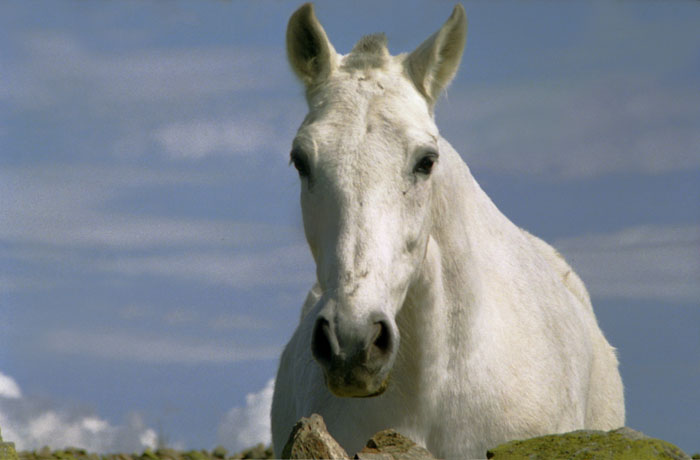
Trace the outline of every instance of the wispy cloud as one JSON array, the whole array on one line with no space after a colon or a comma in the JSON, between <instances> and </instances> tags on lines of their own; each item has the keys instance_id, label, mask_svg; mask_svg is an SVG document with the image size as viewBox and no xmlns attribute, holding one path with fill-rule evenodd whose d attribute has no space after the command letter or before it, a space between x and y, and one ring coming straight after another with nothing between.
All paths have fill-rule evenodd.
<instances>
[{"instance_id":1,"label":"wispy cloud","mask_svg":"<svg viewBox=\"0 0 700 460\"><path fill-rule=\"evenodd\" d=\"M50 107L80 93L80 99L95 108L109 109L105 103L121 106L137 102L170 101L188 101L235 92L269 88L279 84L278 76L286 65L281 50L249 47L222 48L144 49L115 53L98 52L75 37L64 33L34 32L23 39L25 59L16 66L9 67L6 71L1 95L24 107Z\"/></svg>"},{"instance_id":2,"label":"wispy cloud","mask_svg":"<svg viewBox=\"0 0 700 460\"><path fill-rule=\"evenodd\" d=\"M650 299L663 302L676 302L700 305L700 226L644 226L629 228L610 234L597 234L561 239L553 243L560 250L582 278L594 297L611 298Z\"/></svg>"},{"instance_id":3,"label":"wispy cloud","mask_svg":"<svg viewBox=\"0 0 700 460\"><path fill-rule=\"evenodd\" d=\"M17 47L11 59L0 59L4 74L0 86L0 101L6 103L13 117L29 114L35 119L57 128L51 135L55 140L65 134L72 154L93 158L95 151L108 152L119 158L133 159L160 149L171 159L200 159L212 153L246 154L257 149L276 152L291 135L290 114L300 113L303 108L298 102L293 110L268 93L292 82L282 47L246 46L215 47L211 46L125 49L120 51L100 49L73 34L34 30L11 42ZM0 126L0 134L16 142L24 133L7 130ZM269 92L253 104L251 92ZM269 124L272 115L285 118ZM267 112L267 117L258 117L254 111Z\"/></svg>"},{"instance_id":4,"label":"wispy cloud","mask_svg":"<svg viewBox=\"0 0 700 460\"><path fill-rule=\"evenodd\" d=\"M81 356L90 356L110 360L147 363L172 364L226 364L249 361L276 359L280 351L278 346L267 345L259 346L242 345L230 342L165 338L146 337L128 333L114 332L95 333L86 331L68 330L59 330L47 333L44 346L54 353Z\"/></svg>"},{"instance_id":5,"label":"wispy cloud","mask_svg":"<svg viewBox=\"0 0 700 460\"><path fill-rule=\"evenodd\" d=\"M274 326L267 317L257 317L253 315L227 312L218 314L214 316L197 314L198 309L193 306L184 306L163 310L148 304L131 304L121 308L118 314L119 318L125 321L134 322L154 321L172 326L183 325L190 327L197 327L216 332L223 331L256 331L273 329ZM304 298L305 292L295 292L295 296L290 294L288 299L277 295L272 303L276 305L297 305Z\"/></svg>"},{"instance_id":6,"label":"wispy cloud","mask_svg":"<svg viewBox=\"0 0 700 460\"><path fill-rule=\"evenodd\" d=\"M160 217L122 212L109 204L122 195L146 185L150 186L198 184L201 179L197 174L151 173L128 169L121 171L108 168L59 168L48 170L37 168L8 168L0 172L0 192L4 217L0 222L0 240L6 243L0 253L6 260L38 267L70 266L72 271L93 272L97 271L128 276L149 275L235 286L279 285L310 281L310 260L299 230L286 224L277 225L255 222L243 222L227 219L218 220L184 216ZM32 283L31 278L41 274L35 270L22 274L5 271L0 282L0 289L6 291L52 285L52 280L46 279ZM106 259L94 255L94 250L107 251L114 256Z\"/></svg>"},{"instance_id":7,"label":"wispy cloud","mask_svg":"<svg viewBox=\"0 0 700 460\"><path fill-rule=\"evenodd\" d=\"M671 87L656 84L633 75L609 79L572 80L530 83L520 82L451 92L448 99L438 108L443 132L464 156L472 167L509 174L528 175L548 180L582 178L618 172L651 174L700 169L700 94L695 86L678 84Z\"/></svg>"},{"instance_id":8,"label":"wispy cloud","mask_svg":"<svg viewBox=\"0 0 700 460\"><path fill-rule=\"evenodd\" d=\"M173 278L213 284L221 284L239 288L311 285L314 279L312 261L306 244L300 244L292 246L246 254L216 251L190 251L160 255L124 256L96 263L94 267L100 270L134 277L147 275Z\"/></svg>"},{"instance_id":9,"label":"wispy cloud","mask_svg":"<svg viewBox=\"0 0 700 460\"><path fill-rule=\"evenodd\" d=\"M162 217L135 215L108 206L109 202L142 187L201 185L225 180L214 175L205 176L190 172L146 171L134 168L63 166L46 168L35 166L23 168L4 168L0 173L0 190L3 218L0 222L0 239L9 242L30 243L62 247L130 249L191 245L246 246L262 241L271 244L287 241L292 229L270 224L182 217Z\"/></svg>"},{"instance_id":10,"label":"wispy cloud","mask_svg":"<svg viewBox=\"0 0 700 460\"><path fill-rule=\"evenodd\" d=\"M258 318L250 315L236 314L223 314L214 318L209 321L209 327L214 330L223 331L235 330L258 331L271 328L272 326L267 318ZM299 299L303 299L303 295L301 295L293 298L290 304L299 303Z\"/></svg>"},{"instance_id":11,"label":"wispy cloud","mask_svg":"<svg viewBox=\"0 0 700 460\"><path fill-rule=\"evenodd\" d=\"M59 407L49 401L23 395L16 382L10 377L0 373L0 423L3 439L15 443L17 450L37 449L47 445L54 447L73 446L100 453L141 450L147 447L156 448L157 436L154 430L146 426L141 416L135 413L130 414L124 424L115 425L93 413L80 409L68 407Z\"/></svg>"},{"instance_id":12,"label":"wispy cloud","mask_svg":"<svg viewBox=\"0 0 700 460\"><path fill-rule=\"evenodd\" d=\"M517 47L520 56L509 56L508 64L518 63L526 69L511 67L513 73L506 78L485 81L479 85L454 85L437 109L442 130L474 167L507 174L528 175L546 180L568 180L614 173L652 174L700 169L700 88L698 84L696 60L700 47L695 35L697 16L689 2L673 12L658 5L611 2L597 2L590 5L589 15L577 18L578 26L561 41L537 42L525 41ZM498 66L487 58L479 62L465 60L461 70L468 73L469 66ZM534 42L544 49L532 48ZM491 56L497 62L502 56Z\"/></svg>"},{"instance_id":13,"label":"wispy cloud","mask_svg":"<svg viewBox=\"0 0 700 460\"><path fill-rule=\"evenodd\" d=\"M197 120L186 122L177 122L165 125L155 131L153 137L169 156L178 159L200 159L211 154L228 154L243 155L272 150L279 150L283 141L274 135L278 128L260 121L254 121L248 118L237 120L218 121L210 120Z\"/></svg>"}]
</instances>

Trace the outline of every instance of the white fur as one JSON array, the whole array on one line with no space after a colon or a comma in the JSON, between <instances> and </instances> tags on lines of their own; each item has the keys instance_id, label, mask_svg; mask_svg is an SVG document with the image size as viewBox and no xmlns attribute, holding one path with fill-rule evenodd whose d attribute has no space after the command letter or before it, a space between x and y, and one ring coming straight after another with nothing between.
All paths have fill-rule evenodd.
<instances>
[{"instance_id":1,"label":"white fur","mask_svg":"<svg viewBox=\"0 0 700 460\"><path fill-rule=\"evenodd\" d=\"M463 9L459 5L444 27L414 54L392 57L378 46L382 39L372 36L346 56L336 54L308 4L304 6L289 20L288 45L292 66L307 86L309 114L299 130L294 144L309 156L311 178L302 178L301 200L306 235L317 266L318 281L307 297L298 327L281 356L272 409L273 446L278 457L296 420L315 412L323 416L330 432L352 455L374 432L391 427L413 438L440 458L480 458L487 449L509 440L585 428L607 430L624 425L623 391L615 353L599 328L583 283L553 248L512 224L482 191L462 159L438 133L431 114L436 92L448 84L457 67L465 40L456 30L467 27ZM379 396L363 399L335 397L326 387L322 370L311 355L311 334L319 312L329 301L357 323L377 311L391 318L400 340L386 391ZM412 167L427 148L440 152L430 176L415 174ZM298 51L310 38L322 41L312 46L320 56ZM426 46L457 47L457 51L425 53ZM300 32L306 34L301 42L290 46ZM434 45L436 35L444 42Z\"/></svg>"}]
</instances>

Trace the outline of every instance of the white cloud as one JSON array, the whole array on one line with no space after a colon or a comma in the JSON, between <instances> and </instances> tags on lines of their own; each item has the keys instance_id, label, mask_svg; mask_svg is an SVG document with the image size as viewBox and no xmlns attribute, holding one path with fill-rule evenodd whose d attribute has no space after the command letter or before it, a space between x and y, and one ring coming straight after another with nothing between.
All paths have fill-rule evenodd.
<instances>
[{"instance_id":1,"label":"white cloud","mask_svg":"<svg viewBox=\"0 0 700 460\"><path fill-rule=\"evenodd\" d=\"M123 213L112 210L108 204L134 189L147 185L196 184L203 180L201 176L166 172L157 173L127 168L28 168L7 168L0 172L0 202L4 219L0 219L0 240L10 243L0 249L2 257L41 268L22 275L7 272L0 280L0 290L13 291L52 286L62 281L48 277L46 267L62 267L93 273L97 270L128 276L146 274L237 286L253 286L307 282L312 279L310 258L302 240L301 229L285 225L183 217L160 217ZM110 252L114 257L94 257L94 249ZM273 257L282 258L281 262L274 261Z\"/></svg>"},{"instance_id":2,"label":"white cloud","mask_svg":"<svg viewBox=\"0 0 700 460\"><path fill-rule=\"evenodd\" d=\"M191 305L186 307L178 307L168 310L163 313L158 313L158 309L154 305L142 304L130 304L119 309L118 316L127 321L134 321L139 322L157 319L168 325L187 325L207 328L214 331L253 331L268 330L274 328L268 318L236 313L223 313L213 316L196 314L197 308ZM304 297L307 292L294 290L293 294L284 289L281 294L274 297L270 304L278 305L297 305Z\"/></svg>"},{"instance_id":3,"label":"white cloud","mask_svg":"<svg viewBox=\"0 0 700 460\"><path fill-rule=\"evenodd\" d=\"M610 234L599 234L560 239L554 243L582 278L594 297L611 298L650 299L661 301L686 303L700 305L700 226L644 226L629 228Z\"/></svg>"},{"instance_id":4,"label":"white cloud","mask_svg":"<svg viewBox=\"0 0 700 460\"><path fill-rule=\"evenodd\" d=\"M314 279L314 268L309 251L305 244L301 243L297 245L246 254L232 252L212 251L190 251L170 253L162 255L141 255L117 257L95 263L93 267L106 272L116 273L131 277L138 277L146 275L172 278L218 285L225 285L238 288L248 288L264 286L288 286L311 285Z\"/></svg>"},{"instance_id":5,"label":"white cloud","mask_svg":"<svg viewBox=\"0 0 700 460\"><path fill-rule=\"evenodd\" d=\"M153 137L164 149L169 156L178 159L200 159L211 154L250 154L268 150L280 151L283 141L274 136L278 128L259 120L253 121L247 117L245 119L216 121L212 120L197 120L186 122L178 122L165 125L155 131Z\"/></svg>"},{"instance_id":6,"label":"white cloud","mask_svg":"<svg viewBox=\"0 0 700 460\"><path fill-rule=\"evenodd\" d=\"M0 236L4 241L35 243L62 247L141 248L190 244L248 245L254 241L276 241L289 230L264 224L224 221L214 221L129 215L104 209L107 202L138 187L152 186L200 184L205 181L202 175L194 173L153 172L130 168L64 166L60 167L36 167L6 168L0 172L0 192L3 217L0 221ZM211 176L206 181L213 181Z\"/></svg>"},{"instance_id":7,"label":"white cloud","mask_svg":"<svg viewBox=\"0 0 700 460\"><path fill-rule=\"evenodd\" d=\"M46 108L67 101L80 94L74 101L87 101L94 109L111 110L114 105L120 106L137 102L161 102L190 101L234 92L268 88L278 85L278 79L286 65L281 49L257 47L154 49L144 49L121 53L98 52L71 35L37 31L24 37L24 59L15 66L6 66L2 96L10 98L21 106Z\"/></svg>"},{"instance_id":8,"label":"white cloud","mask_svg":"<svg viewBox=\"0 0 700 460\"><path fill-rule=\"evenodd\" d=\"M36 449L48 445L54 448L73 446L100 453L142 450L147 447L156 448L157 436L154 430L146 426L142 418L137 414L130 414L123 425L114 425L94 414L82 410L64 407L59 408L50 403L29 397L23 397L18 386L14 397L8 398L0 397L0 425L4 441L14 442L18 450ZM16 386L13 379L0 373L0 377L9 380Z\"/></svg>"},{"instance_id":9,"label":"white cloud","mask_svg":"<svg viewBox=\"0 0 700 460\"><path fill-rule=\"evenodd\" d=\"M270 413L274 388L274 379L270 379L262 390L247 395L245 406L232 408L225 416L218 429L218 442L231 451L237 452L261 443L267 446L271 441Z\"/></svg>"},{"instance_id":10,"label":"white cloud","mask_svg":"<svg viewBox=\"0 0 700 460\"><path fill-rule=\"evenodd\" d=\"M0 371L0 398L13 399L17 399L22 397L21 391L18 385L15 380L11 377L4 374Z\"/></svg>"},{"instance_id":11,"label":"white cloud","mask_svg":"<svg viewBox=\"0 0 700 460\"><path fill-rule=\"evenodd\" d=\"M223 331L233 330L258 331L272 328L272 325L269 320L248 315L236 314L226 313L228 314L222 314L210 320L208 324L214 330L218 331L225 330ZM303 295L298 295L293 301L299 302L299 299L303 299ZM276 302L277 306L283 304L282 302Z\"/></svg>"},{"instance_id":12,"label":"white cloud","mask_svg":"<svg viewBox=\"0 0 700 460\"><path fill-rule=\"evenodd\" d=\"M278 346L268 345L254 346L242 345L226 341L196 340L148 337L120 332L93 332L70 330L57 330L46 334L44 346L53 353L95 357L112 360L164 364L232 363L257 360L274 359L278 357L280 350Z\"/></svg>"}]
</instances>

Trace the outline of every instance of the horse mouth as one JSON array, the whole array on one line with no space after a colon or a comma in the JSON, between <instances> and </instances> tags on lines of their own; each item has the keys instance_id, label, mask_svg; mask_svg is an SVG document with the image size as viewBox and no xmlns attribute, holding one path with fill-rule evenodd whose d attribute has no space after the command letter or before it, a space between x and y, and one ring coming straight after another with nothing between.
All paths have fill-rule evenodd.
<instances>
[{"instance_id":1,"label":"horse mouth","mask_svg":"<svg viewBox=\"0 0 700 460\"><path fill-rule=\"evenodd\" d=\"M382 383L378 389L378 390L373 393L361 396L354 396L357 398L371 398L379 396L383 394L387 389L389 385L388 378L382 382Z\"/></svg>"},{"instance_id":2,"label":"horse mouth","mask_svg":"<svg viewBox=\"0 0 700 460\"><path fill-rule=\"evenodd\" d=\"M361 382L354 379L350 380L344 378L340 381L331 377L324 372L325 382L327 387L334 396L346 398L373 398L381 395L389 388L389 378L388 374L378 385L374 385L369 382Z\"/></svg>"}]
</instances>

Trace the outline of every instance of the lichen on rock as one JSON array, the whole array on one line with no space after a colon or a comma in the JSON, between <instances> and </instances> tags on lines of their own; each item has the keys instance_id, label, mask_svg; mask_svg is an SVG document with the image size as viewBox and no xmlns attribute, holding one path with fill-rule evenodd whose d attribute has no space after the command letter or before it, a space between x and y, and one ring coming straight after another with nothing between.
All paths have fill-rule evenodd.
<instances>
[{"instance_id":1,"label":"lichen on rock","mask_svg":"<svg viewBox=\"0 0 700 460\"><path fill-rule=\"evenodd\" d=\"M574 460L642 460L651 459L690 460L690 457L674 445L663 440L652 438L630 428L625 427L607 432L588 430L581 430L563 434L546 435L525 440L512 441L491 449L487 453L487 459L504 460L547 460L555 458L563 458Z\"/></svg>"}]
</instances>

